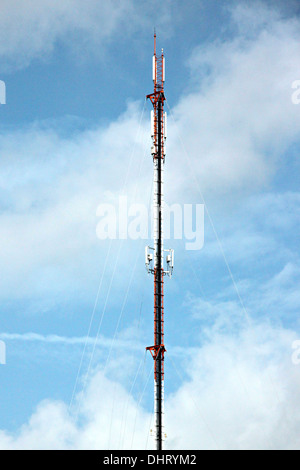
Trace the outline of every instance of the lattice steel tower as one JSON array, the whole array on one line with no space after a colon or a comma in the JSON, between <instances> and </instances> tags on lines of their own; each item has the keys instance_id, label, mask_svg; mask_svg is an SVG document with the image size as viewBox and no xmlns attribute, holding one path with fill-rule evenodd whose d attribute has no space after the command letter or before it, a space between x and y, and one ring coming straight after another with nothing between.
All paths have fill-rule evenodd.
<instances>
[{"instance_id":1,"label":"lattice steel tower","mask_svg":"<svg viewBox=\"0 0 300 470\"><path fill-rule=\"evenodd\" d=\"M174 265L174 250L164 250L163 235L164 198L163 191L163 180L165 157L165 147L167 119L164 110L165 97L164 93L165 71L165 58L162 50L161 56L157 56L156 51L156 34L154 34L153 76L154 88L154 92L146 97L151 101L153 108L151 115L151 130L152 144L151 153L153 158L154 172L153 201L154 241L154 247L146 246L145 259L147 270L154 275L154 345L145 349L150 351L154 361L154 398L155 432L156 450L162 450L164 437L164 359L166 350L164 343L164 276L167 275L171 276Z\"/></svg>"}]
</instances>

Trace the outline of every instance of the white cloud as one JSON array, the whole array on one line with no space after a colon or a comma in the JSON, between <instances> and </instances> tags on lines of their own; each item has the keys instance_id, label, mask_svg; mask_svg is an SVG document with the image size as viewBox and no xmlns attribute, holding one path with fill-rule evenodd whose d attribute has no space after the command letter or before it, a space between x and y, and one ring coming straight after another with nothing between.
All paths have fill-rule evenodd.
<instances>
[{"instance_id":1,"label":"white cloud","mask_svg":"<svg viewBox=\"0 0 300 470\"><path fill-rule=\"evenodd\" d=\"M193 350L193 355L177 360L175 365L181 383L183 374L189 376L172 395L167 393L166 404L166 430L168 437L165 447L172 449L297 449L300 422L298 389L300 382L300 373L298 368L292 364L292 344L296 337L291 331L272 327L266 323L246 330L242 329L238 335L212 333L208 341L200 348ZM149 432L151 425L151 414L141 406L139 398L133 399L123 386L98 372L92 377L83 397L80 393L76 400L81 402L79 422L75 422L73 414L69 412L66 403L50 401L42 402L26 424L13 435L4 431L0 432L0 449L138 449L153 448L153 442ZM174 361L167 358L169 368Z\"/></svg>"},{"instance_id":2,"label":"white cloud","mask_svg":"<svg viewBox=\"0 0 300 470\"><path fill-rule=\"evenodd\" d=\"M145 150L148 140L145 136L144 122L139 126L141 112L136 105L129 105L127 112L107 127L85 132L69 140L62 139L53 131L44 131L34 127L27 130L1 136L0 144L1 158L1 181L0 203L1 207L0 244L0 257L2 267L6 266L6 271L3 275L2 294L8 296L17 295L29 297L40 291L46 294L56 276L61 277L61 288L69 289L80 263L83 271L91 269L96 251L103 267L107 244L97 239L96 230L98 219L96 215L98 205L105 202L116 202L121 193L128 195L129 200L138 198L148 204L151 187L151 177L147 182L145 173L141 173L139 185L135 184L142 164L147 165ZM110 264L111 271L119 244L115 243ZM88 278L79 281L89 284ZM148 164L151 172L151 161L149 157ZM120 257L121 264L127 262ZM15 287L18 282L18 295Z\"/></svg>"},{"instance_id":3,"label":"white cloud","mask_svg":"<svg viewBox=\"0 0 300 470\"><path fill-rule=\"evenodd\" d=\"M125 340L127 339L118 338L113 340L105 337L100 334L98 338L90 336L82 337L70 337L55 335L44 335L33 333L26 333L22 334L12 333L0 333L0 339L6 342L10 341L27 342L36 342L50 344L60 344L73 346L88 345L97 345L97 347L110 348L112 344L114 348L117 348L135 351L142 349L142 345L136 342L132 343L131 339Z\"/></svg>"},{"instance_id":4,"label":"white cloud","mask_svg":"<svg viewBox=\"0 0 300 470\"><path fill-rule=\"evenodd\" d=\"M2 289L5 294L32 295L34 283L37 291L44 294L56 276L60 278L62 291L76 281L74 263L80 263L82 273L87 272L91 266L91 250L99 249L99 259L107 248L97 240L95 232L97 221L95 215L99 202L117 202L121 187L134 198L137 187L138 203L142 200L148 205L148 189L151 185L151 159L148 153L148 123L142 122L142 138L135 138L139 120L137 107L131 104L126 113L108 126L85 132L67 140L62 138L53 130L43 131L38 127L1 137L1 188L0 201L3 211L1 215L0 250L1 265L6 269ZM221 44L198 48L194 53L190 62L193 73L193 92L182 97L174 112L177 128L169 117L169 135L167 149L166 202L189 202L190 197L199 201L198 189L193 176L196 175L205 194L217 195L256 188L270 180L290 146L299 139L299 108L292 105L290 98L291 84L295 77L299 48L297 21L279 19L278 15L271 15L268 26L263 28L258 21L258 35L249 39L240 35ZM228 240L230 259L239 260L246 250L247 256L256 255L258 246L265 255L278 248L270 233L244 232L236 225ZM192 166L190 173L178 140L178 130L188 151ZM137 146L126 187L124 181L133 147L137 139ZM239 10L235 17L247 21L249 10ZM268 203L275 223L276 215L270 204L276 204L280 209L280 201ZM139 167L142 154L145 158L140 174ZM203 66L210 70L208 76L203 75ZM211 245L212 253L217 253L216 245ZM210 247L206 244L204 253L209 254ZM79 281L89 283L86 275ZM281 217L290 219L289 214L285 213Z\"/></svg>"},{"instance_id":5,"label":"white cloud","mask_svg":"<svg viewBox=\"0 0 300 470\"><path fill-rule=\"evenodd\" d=\"M241 29L233 38L199 46L193 53L189 62L192 73L192 83L187 85L186 89L174 111L177 128L172 131L172 121L169 126L168 159L172 159L171 171L176 161L176 172L180 166L187 165L186 158L176 134L180 133L189 157L189 179L183 171L180 176L175 174L171 178L186 191L195 183L194 173L204 193L230 193L234 191L253 190L269 182L279 167L288 156L288 150L292 144L299 142L300 134L299 130L300 118L299 108L291 103L292 84L299 74L297 65L300 52L299 19L283 19L269 9L263 9L264 14L258 13L253 6L233 9L232 25L241 25ZM248 31L254 28L256 33L249 36Z\"/></svg>"},{"instance_id":6,"label":"white cloud","mask_svg":"<svg viewBox=\"0 0 300 470\"><path fill-rule=\"evenodd\" d=\"M300 374L291 364L291 342L294 335L288 331L272 329L265 324L243 332L234 339L230 336L216 335L211 343L206 344L193 359L191 382L185 384L170 400L166 408L171 429L177 431L170 443L172 447L179 448L259 449L268 449L297 448L297 435L299 427L299 415L293 413L298 407L294 392L299 385Z\"/></svg>"},{"instance_id":7,"label":"white cloud","mask_svg":"<svg viewBox=\"0 0 300 470\"><path fill-rule=\"evenodd\" d=\"M127 36L132 36L134 32L139 31L140 37L144 30L149 28L153 29L153 22L158 26L163 26L164 31L171 29L170 1L166 1L163 5L156 0L150 3L133 0L84 0L66 0L62 2L58 0L1 0L0 17L0 55L2 63L2 68L20 68L28 66L33 59L45 59L50 56L57 44L63 44L69 47L69 50L76 54L77 61L88 56L92 53L102 58L106 51L108 45L117 38L123 41Z\"/></svg>"},{"instance_id":8,"label":"white cloud","mask_svg":"<svg viewBox=\"0 0 300 470\"><path fill-rule=\"evenodd\" d=\"M119 2L112 0L101 1L97 0L88 0L84 2L77 0L67 0L63 2L50 0L1 0L0 19L0 55L2 59L21 66L27 65L32 59L44 56L51 52L58 40L69 41L71 35L74 40L78 34L87 43L95 41L101 44L110 39L112 34L120 27L126 16L131 15L133 2L129 0Z\"/></svg>"},{"instance_id":9,"label":"white cloud","mask_svg":"<svg viewBox=\"0 0 300 470\"><path fill-rule=\"evenodd\" d=\"M238 201L231 201L223 200L214 213L214 217L217 221L223 249L232 266L238 266L241 272L241 263L246 264L250 267L254 265L266 268L269 264L274 267L275 262L280 265L298 260L298 247L296 238L297 228L299 221L299 192L274 192L255 193ZM207 228L204 248L199 255L208 259L219 259L222 255L214 234Z\"/></svg>"},{"instance_id":10,"label":"white cloud","mask_svg":"<svg viewBox=\"0 0 300 470\"><path fill-rule=\"evenodd\" d=\"M138 122L137 110L132 106L119 120L108 127L84 133L71 140L64 140L53 132L42 132L38 129L1 138L2 206L0 244L2 275L2 296L44 295L46 288L54 290L77 278L80 264L81 281L88 283L90 274L85 261L97 245L95 211L100 200L116 200L124 180ZM290 95L299 55L299 40L298 23L272 17L271 26L263 30L258 27L257 37L243 38L195 51L191 65L194 79L193 92L183 96L174 113L180 133L183 137L202 188L218 194L261 185L271 178L287 148L299 139L299 109L291 104ZM194 353L194 359L178 365L190 376L166 402L168 448L296 448L299 434L299 372L291 363L291 345L296 336L291 331L264 326L250 328L247 332L240 328L236 336L212 328L210 340ZM124 448L131 448L134 433L133 447L145 448L151 417L128 393L125 388L98 372L91 381L84 398L80 424L74 423L65 403L42 402L29 421L14 436L4 431L0 434L0 447L5 448L94 448L120 447L124 439ZM168 191L175 187L173 196L182 199L197 189L192 178L187 178L186 165L169 123L168 168L173 179ZM290 305L298 307L294 288L289 291L288 282L299 275L297 265L287 264L283 272L267 284L262 284L260 292L266 308L275 303L280 285L283 295L290 294ZM203 303L198 306L211 312L214 318L220 309L228 314L227 324L235 317L238 306L227 298ZM148 170L141 179L137 192L145 197L152 161L148 158ZM139 158L135 156L132 178L124 190L134 194ZM266 247L266 237L255 234L247 240L253 246ZM272 216L268 223L278 228L282 219ZM124 408L128 402L128 426L125 427ZM204 66L210 69L209 77L202 81ZM39 54L46 45L41 41L34 53ZM52 283L42 280L48 269ZM138 155L144 154L143 145L138 141ZM288 217L290 227L294 226L295 216ZM122 262L128 266L128 251ZM257 308L259 299L253 298L253 305ZM124 282L124 271L117 281ZM232 247L236 250L236 240L231 240ZM244 233L239 232L237 239L244 238ZM246 248L241 243L240 256ZM267 200L264 211L271 206ZM99 390L104 390L100 401Z\"/></svg>"},{"instance_id":11,"label":"white cloud","mask_svg":"<svg viewBox=\"0 0 300 470\"><path fill-rule=\"evenodd\" d=\"M292 321L297 318L300 306L300 295L297 286L300 280L300 267L299 262L289 262L277 273L269 280L261 285L258 286L258 292L255 300L256 308L265 313L269 317L277 317Z\"/></svg>"}]
</instances>

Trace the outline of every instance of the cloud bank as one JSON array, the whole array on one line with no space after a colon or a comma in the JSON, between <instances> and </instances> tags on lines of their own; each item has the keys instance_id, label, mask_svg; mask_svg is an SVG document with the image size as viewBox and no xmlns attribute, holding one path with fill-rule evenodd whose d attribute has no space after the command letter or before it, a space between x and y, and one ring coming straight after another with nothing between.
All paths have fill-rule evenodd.
<instances>
[{"instance_id":1,"label":"cloud bank","mask_svg":"<svg viewBox=\"0 0 300 470\"><path fill-rule=\"evenodd\" d=\"M169 29L171 24L169 0L162 5L158 2L138 2L134 0L86 0L83 4L82 0L66 0L62 2L58 0L1 0L0 17L0 54L3 69L10 70L27 67L35 59L43 60L49 58L57 45L67 46L71 52L76 52L76 59L79 60L91 53L98 57L104 58L108 46L117 38L123 38L132 35L138 31L141 35L144 28L153 28L150 18L154 18L157 26L164 25L164 29Z\"/></svg>"},{"instance_id":2,"label":"cloud bank","mask_svg":"<svg viewBox=\"0 0 300 470\"><path fill-rule=\"evenodd\" d=\"M216 196L242 195L246 191L264 187L283 164L291 146L299 142L299 109L291 103L291 84L297 77L296 65L300 54L299 20L282 19L277 13L266 18L264 11L244 7L234 10L233 24L243 26L233 39L195 50L190 61L192 77L189 89L173 110L175 123L169 125L168 154L172 160L167 183L171 201L186 202L185 197L197 199L198 181L202 190ZM140 121L138 108L132 104L125 114L111 124L65 139L52 129L42 130L39 126L0 137L1 179L0 252L2 285L0 295L5 299L44 297L47 291L52 298L60 291L65 295L69 286L90 284L90 271L96 247L96 209L100 201L116 201L123 183L132 146L137 145L132 167L135 171L122 189L146 198L147 179L144 173L136 192L136 183L141 155L145 155L145 149L135 134ZM246 331L236 319L238 307L225 296L211 302L198 300L198 312L205 309L213 318L213 327L202 345L190 352L189 359L177 364L179 387L173 394L167 394L166 409L167 448L297 449L299 432L299 371L291 362L291 346L297 335L287 328L272 326L266 322L251 325ZM151 413L125 387L98 371L92 377L86 390L75 398L81 402L79 422L66 403L50 401L42 402L26 424L14 434L1 431L0 448L143 448L150 443ZM280 319L287 312L298 309L298 295L289 283L300 275L297 261L285 264L281 271L260 286L259 298L250 298L251 308L258 313L262 301L264 311L278 306ZM70 4L58 5L39 27L39 35L22 60L27 61L51 49L57 37L66 31L65 10ZM268 227L295 226L298 216L285 210L285 221L275 215L274 207L295 207L299 194L280 196L270 192L268 198L259 200L268 208ZM267 260L272 257L272 250L279 247L283 259L288 258L286 245L274 244L271 251L265 231L261 237L259 232L265 209L256 224L258 200L251 218L253 230L247 242L255 250L260 242ZM21 39L17 32L10 32L9 15L12 3L3 2L2 21L8 21L7 34L11 36L10 47L1 41L2 55L13 55ZM226 244L239 262L245 252L236 221L235 232ZM192 174L187 179L187 166L177 135L183 136ZM120 18L118 8L103 33L109 35ZM27 29L36 20L23 11ZM220 309L228 314L224 328L224 318L214 318ZM213 256L217 248L208 246L207 256ZM147 134L146 121L142 120L142 135ZM231 320L235 322L234 335L228 328ZM56 24L56 36L51 36L52 22ZM288 296L288 305L280 302L281 296ZM102 245L99 251L102 256L107 248ZM99 401L99 389L104 393Z\"/></svg>"},{"instance_id":3,"label":"cloud bank","mask_svg":"<svg viewBox=\"0 0 300 470\"><path fill-rule=\"evenodd\" d=\"M246 331L243 327L238 335L212 333L210 339L183 361L168 358L168 367L175 367L181 384L175 392L166 396L166 428L167 438L165 444L167 449L297 449L300 423L298 390L300 382L299 368L292 364L292 345L296 335L287 329L270 327L267 323L256 325ZM84 394L77 394L75 410L80 401L80 413L77 420L66 404L49 400L41 403L29 420L18 432L12 435L4 431L0 432L0 449L127 449L153 449L153 441L150 432L153 422L152 414L144 408L141 393L135 399L120 383L110 379L99 370L90 380ZM144 377L143 386L147 383Z\"/></svg>"},{"instance_id":4,"label":"cloud bank","mask_svg":"<svg viewBox=\"0 0 300 470\"><path fill-rule=\"evenodd\" d=\"M300 136L299 129L300 119L299 108L291 103L292 84L299 74L297 63L300 51L299 19L283 19L279 14L258 4L255 8L241 5L232 10L232 23L238 32L233 39L202 45L195 49L189 61L192 79L180 101L173 111L176 124L173 132L181 135L184 142L185 153L180 143L173 146L173 140L168 146L168 151L177 164L176 171L182 159L189 167L192 185L198 184L204 193L228 194L234 191L252 191L268 184L287 156L291 146L299 141ZM185 174L175 175L171 177L187 191ZM195 183L194 173L199 183ZM186 163L185 152L189 158Z\"/></svg>"}]
</instances>

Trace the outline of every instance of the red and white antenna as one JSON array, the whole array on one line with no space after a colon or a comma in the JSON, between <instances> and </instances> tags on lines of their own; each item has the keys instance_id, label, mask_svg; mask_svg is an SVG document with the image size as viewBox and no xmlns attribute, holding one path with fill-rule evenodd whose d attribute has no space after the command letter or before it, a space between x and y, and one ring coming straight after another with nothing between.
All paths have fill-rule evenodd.
<instances>
[{"instance_id":1,"label":"red and white antenna","mask_svg":"<svg viewBox=\"0 0 300 470\"><path fill-rule=\"evenodd\" d=\"M164 207L163 180L165 157L166 123L166 113L164 113L164 107L165 97L164 93L165 71L165 59L163 49L159 58L156 53L156 33L154 33L153 79L153 80L154 84L154 92L146 97L151 101L153 108L151 115L151 130L152 144L151 153L153 158L154 172L154 186L153 205L154 227L154 247L146 246L145 259L147 270L154 275L154 345L145 349L150 351L154 361L154 398L155 432L156 450L163 450L164 432L164 358L166 350L164 343L164 275L172 276L174 264L174 250L164 250L163 235L163 219Z\"/></svg>"}]
</instances>

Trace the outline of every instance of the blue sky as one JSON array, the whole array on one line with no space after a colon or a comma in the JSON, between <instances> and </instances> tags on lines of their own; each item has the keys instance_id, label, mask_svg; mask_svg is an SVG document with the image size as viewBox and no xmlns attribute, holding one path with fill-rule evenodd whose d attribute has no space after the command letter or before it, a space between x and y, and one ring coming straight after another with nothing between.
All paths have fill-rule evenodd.
<instances>
[{"instance_id":1,"label":"blue sky","mask_svg":"<svg viewBox=\"0 0 300 470\"><path fill-rule=\"evenodd\" d=\"M145 95L152 91L153 30L156 26L159 47L164 47L167 67L166 84L168 127L165 192L167 204L206 204L204 249L186 252L184 239L165 242L176 250L174 278L166 281L166 447L170 449L298 448L300 367L292 363L293 343L300 335L299 185L300 107L292 103L293 82L300 79L300 26L298 2L262 2L178 1L153 2L80 0L64 1L4 0L0 15L0 79L6 82L8 104L0 106L0 251L1 286L0 339L6 343L8 364L0 366L0 448L151 448L153 444L150 434L153 397L152 358L145 356L145 347L153 343L153 314L152 281L144 269L144 240L98 240L96 233L98 204L117 204L120 196L127 196L130 202L148 204L151 193L152 165L150 150L150 104L145 105Z\"/></svg>"}]
</instances>

